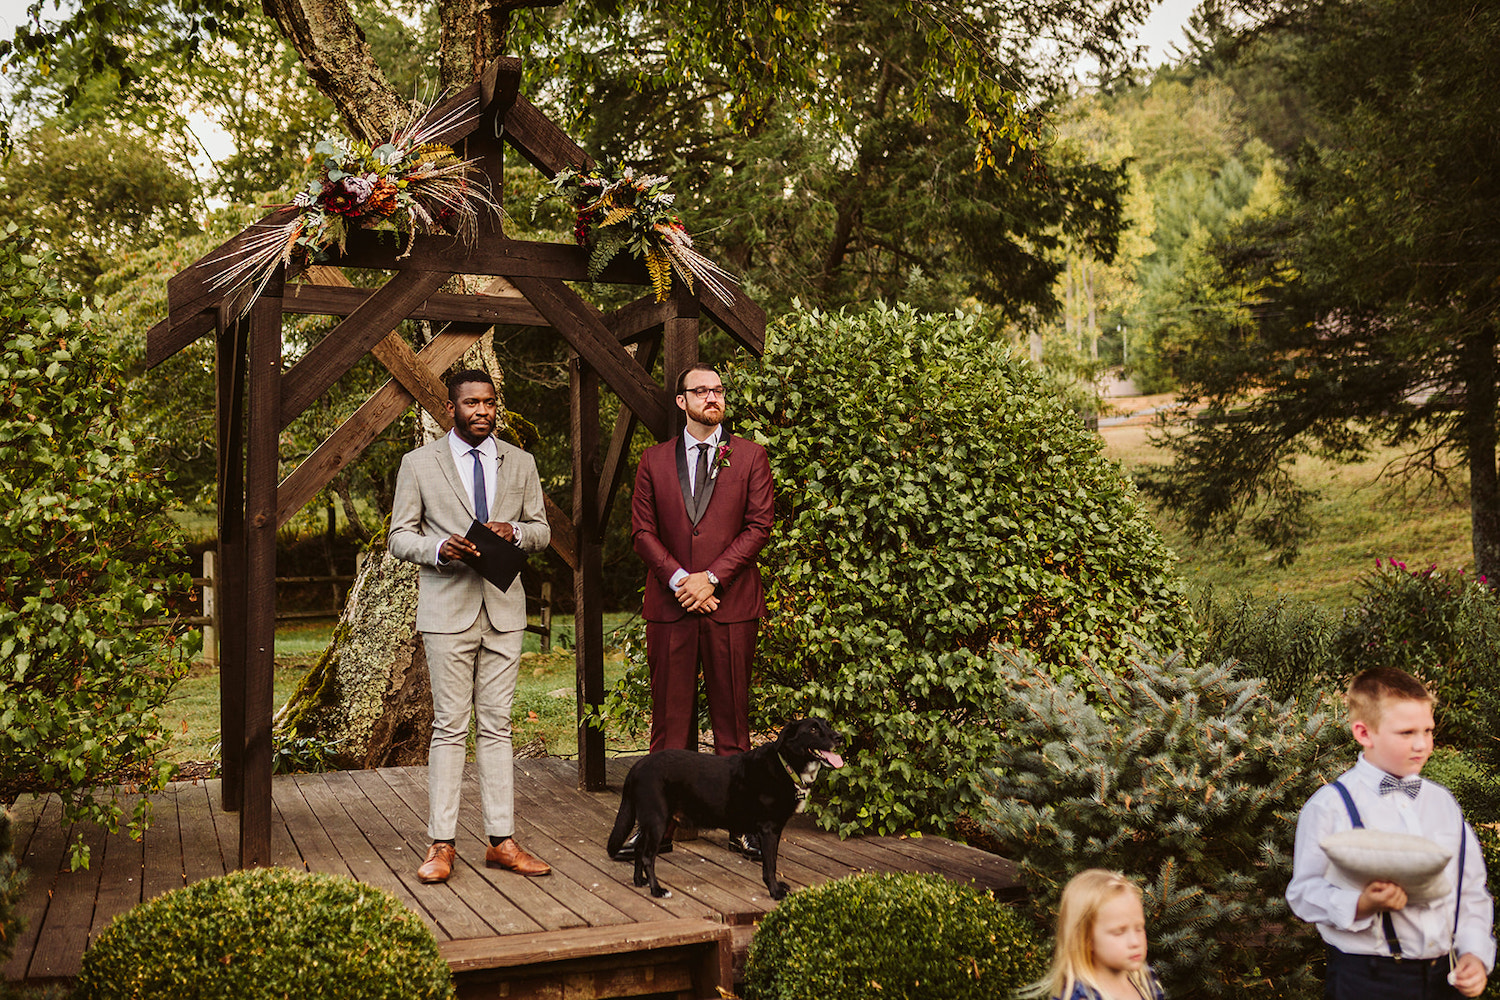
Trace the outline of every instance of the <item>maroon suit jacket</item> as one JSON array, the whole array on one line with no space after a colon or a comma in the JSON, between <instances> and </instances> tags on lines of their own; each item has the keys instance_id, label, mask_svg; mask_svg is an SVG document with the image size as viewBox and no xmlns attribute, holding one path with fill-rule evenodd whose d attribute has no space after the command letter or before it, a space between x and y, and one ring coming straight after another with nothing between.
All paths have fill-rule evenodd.
<instances>
[{"instance_id":1,"label":"maroon suit jacket","mask_svg":"<svg viewBox=\"0 0 1500 1000\"><path fill-rule=\"evenodd\" d=\"M694 525L684 493L686 459L682 434L646 449L639 464L632 502L632 544L649 569L644 594L644 618L654 622L673 622L687 616L670 587L670 579L680 567L690 573L709 570L720 580L719 607L708 616L718 622L743 622L762 617L766 607L757 557L769 537L774 518L772 477L764 449L750 440L725 434L721 441L730 445L726 464L719 464L706 505Z\"/></svg>"}]
</instances>

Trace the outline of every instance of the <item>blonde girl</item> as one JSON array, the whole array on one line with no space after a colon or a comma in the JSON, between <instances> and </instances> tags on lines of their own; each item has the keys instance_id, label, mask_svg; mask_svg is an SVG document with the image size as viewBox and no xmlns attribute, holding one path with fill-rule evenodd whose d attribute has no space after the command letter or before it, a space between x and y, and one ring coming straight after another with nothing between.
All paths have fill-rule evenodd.
<instances>
[{"instance_id":1,"label":"blonde girl","mask_svg":"<svg viewBox=\"0 0 1500 1000\"><path fill-rule=\"evenodd\" d=\"M1147 945L1140 888L1119 873L1094 868L1079 873L1065 886L1059 906L1053 962L1047 976L1024 991L1023 996L1048 997L1058 1000L1163 1000L1162 989L1146 962Z\"/></svg>"}]
</instances>

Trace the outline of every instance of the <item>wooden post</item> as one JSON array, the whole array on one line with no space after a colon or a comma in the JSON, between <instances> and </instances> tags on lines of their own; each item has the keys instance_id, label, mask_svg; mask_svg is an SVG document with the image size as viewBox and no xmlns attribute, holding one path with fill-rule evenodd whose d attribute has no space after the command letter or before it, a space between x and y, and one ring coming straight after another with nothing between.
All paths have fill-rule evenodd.
<instances>
[{"instance_id":1,"label":"wooden post","mask_svg":"<svg viewBox=\"0 0 1500 1000\"><path fill-rule=\"evenodd\" d=\"M216 551L206 549L202 558L202 575L205 581L202 587L201 608L203 617L209 619L202 629L202 662L209 666L216 666L219 661L219 633L218 604L215 591L217 583L217 564Z\"/></svg>"},{"instance_id":2,"label":"wooden post","mask_svg":"<svg viewBox=\"0 0 1500 1000\"><path fill-rule=\"evenodd\" d=\"M583 714L587 707L599 707L603 701L602 542L596 511L600 474L599 377L587 363L575 354L570 362L570 390L573 455L574 518L577 566L574 573L576 686L578 710L579 788L597 792L605 789L603 732L583 723Z\"/></svg>"},{"instance_id":3,"label":"wooden post","mask_svg":"<svg viewBox=\"0 0 1500 1000\"><path fill-rule=\"evenodd\" d=\"M246 649L244 695L244 783L240 827L240 868L258 867L271 864L271 791L276 567L277 497L281 395L281 332L284 270L279 269L251 308L249 323L246 503Z\"/></svg>"},{"instance_id":4,"label":"wooden post","mask_svg":"<svg viewBox=\"0 0 1500 1000\"><path fill-rule=\"evenodd\" d=\"M219 559L215 599L219 611L218 638L220 652L221 800L224 811L240 811L243 799L245 632L244 582L245 563L244 502L244 394L247 324L221 305L216 344L216 404L218 481L217 502Z\"/></svg>"},{"instance_id":5,"label":"wooden post","mask_svg":"<svg viewBox=\"0 0 1500 1000\"><path fill-rule=\"evenodd\" d=\"M670 426L672 434L680 434L684 426L684 414L675 406L678 378L683 371L699 361L699 312L697 299L678 282L674 283L674 303L677 315L665 321L663 333L663 383L672 416Z\"/></svg>"},{"instance_id":6,"label":"wooden post","mask_svg":"<svg viewBox=\"0 0 1500 1000\"><path fill-rule=\"evenodd\" d=\"M552 585L549 580L541 584L540 605L540 623L543 630L539 639L540 652L544 654L550 654L552 646Z\"/></svg>"}]
</instances>

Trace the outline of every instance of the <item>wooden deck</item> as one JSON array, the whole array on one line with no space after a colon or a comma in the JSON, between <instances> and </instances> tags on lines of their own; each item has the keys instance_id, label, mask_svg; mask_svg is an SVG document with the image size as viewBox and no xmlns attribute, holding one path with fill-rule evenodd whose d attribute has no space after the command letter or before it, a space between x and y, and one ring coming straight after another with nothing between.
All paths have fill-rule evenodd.
<instances>
[{"instance_id":1,"label":"wooden deck","mask_svg":"<svg viewBox=\"0 0 1500 1000\"><path fill-rule=\"evenodd\" d=\"M462 997L593 996L713 997L741 965L755 922L776 904L766 896L759 865L727 851L722 831L708 831L658 859L658 876L673 898L658 900L631 884L632 866L609 861L603 847L618 804L618 788L632 757L609 761L610 792L577 791L576 764L568 759L516 760L517 837L526 848L553 866L553 874L535 880L484 867L477 785L467 773L454 874L447 885L422 885L414 875L426 849L426 768L392 768L277 777L274 782L273 861L291 868L346 875L389 891L429 925L455 974ZM233 869L237 856L237 816L219 811L217 781L175 783L154 798L154 823L140 842L90 829L91 869L66 873L68 833L60 827L57 797L23 798L13 809L17 858L30 875L20 909L27 926L2 974L10 980L53 981L75 977L83 950L115 915L162 892ZM1001 891L1012 886L1012 865L992 855L939 837L837 839L796 817L783 838L779 874L796 889L862 871L934 872Z\"/></svg>"}]
</instances>

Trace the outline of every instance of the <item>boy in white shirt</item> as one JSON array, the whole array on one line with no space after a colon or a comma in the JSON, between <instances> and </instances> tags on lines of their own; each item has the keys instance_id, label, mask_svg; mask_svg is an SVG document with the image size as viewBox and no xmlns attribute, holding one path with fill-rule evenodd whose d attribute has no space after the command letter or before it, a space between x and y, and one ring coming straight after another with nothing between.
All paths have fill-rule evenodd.
<instances>
[{"instance_id":1,"label":"boy in white shirt","mask_svg":"<svg viewBox=\"0 0 1500 1000\"><path fill-rule=\"evenodd\" d=\"M1328 960L1325 996L1331 1000L1429 1000L1477 996L1484 990L1497 948L1492 933L1493 908L1480 847L1452 794L1440 785L1417 777L1433 750L1433 696L1420 681L1400 669L1385 667L1364 670L1351 682L1347 696L1350 729L1363 749L1356 766L1311 796L1298 817L1293 875L1285 897L1296 916L1316 925L1327 947ZM1452 852L1446 871L1450 888L1447 894L1421 905L1408 902L1406 890L1392 881L1372 880L1361 890L1340 887L1327 879L1328 857L1321 844L1325 837L1355 827L1421 836Z\"/></svg>"}]
</instances>

